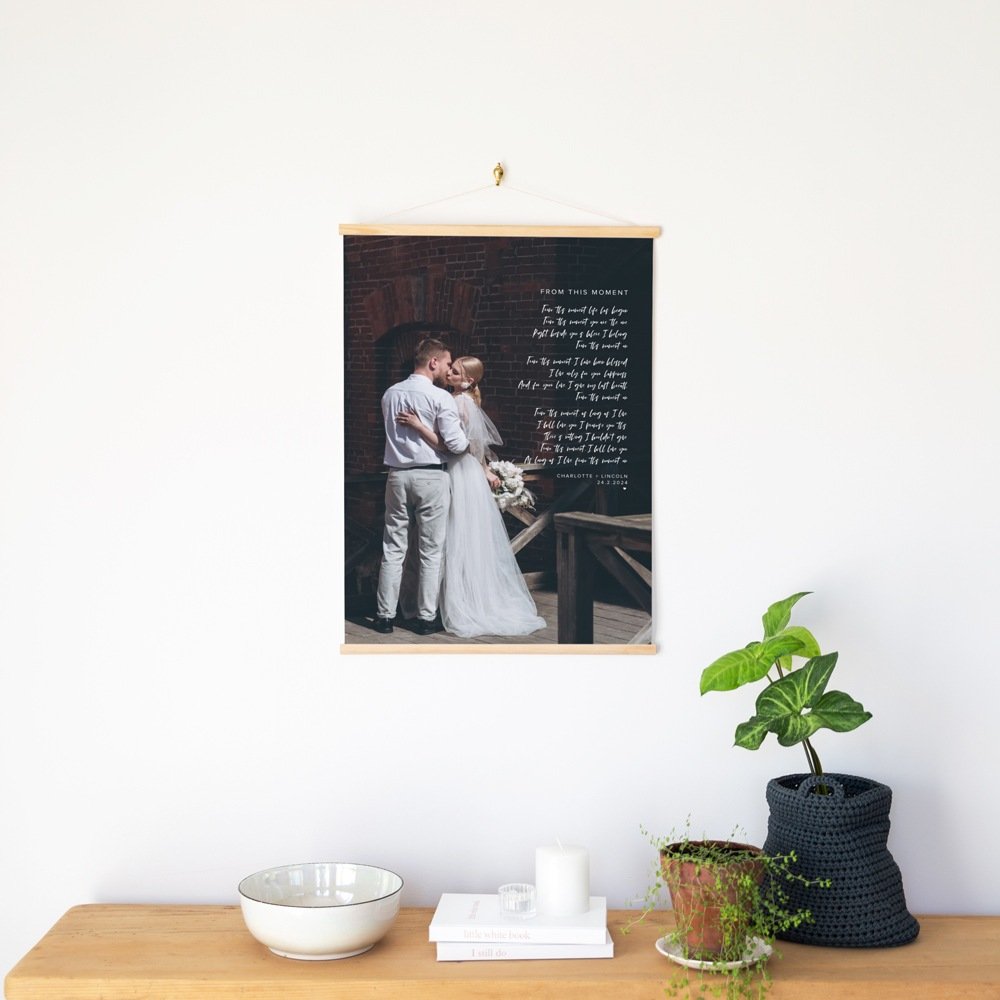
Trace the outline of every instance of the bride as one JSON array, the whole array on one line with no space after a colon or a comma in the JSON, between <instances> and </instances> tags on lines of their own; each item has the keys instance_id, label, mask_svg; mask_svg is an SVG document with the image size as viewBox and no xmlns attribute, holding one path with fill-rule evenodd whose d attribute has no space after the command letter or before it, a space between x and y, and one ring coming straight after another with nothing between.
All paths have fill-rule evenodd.
<instances>
[{"instance_id":1,"label":"bride","mask_svg":"<svg viewBox=\"0 0 1000 1000\"><path fill-rule=\"evenodd\" d=\"M464 454L448 456L448 473L451 483L451 503L448 519L440 599L442 622L446 631L458 637L527 635L545 627L519 569L499 509L491 491L500 481L489 468L493 447L503 443L494 424L482 410L478 385L484 374L484 365L478 358L465 356L452 362L447 376L470 447ZM401 413L396 420L414 429L435 447L440 447L439 436L413 413Z\"/></svg>"}]
</instances>

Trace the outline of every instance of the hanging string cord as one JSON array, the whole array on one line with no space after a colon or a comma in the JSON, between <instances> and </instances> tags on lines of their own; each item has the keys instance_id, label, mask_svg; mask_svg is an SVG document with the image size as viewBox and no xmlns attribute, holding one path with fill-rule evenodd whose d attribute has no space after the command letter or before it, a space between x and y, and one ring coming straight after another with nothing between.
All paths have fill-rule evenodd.
<instances>
[{"instance_id":1,"label":"hanging string cord","mask_svg":"<svg viewBox=\"0 0 1000 1000\"><path fill-rule=\"evenodd\" d=\"M629 226L638 226L635 222L592 209L587 207L548 197L505 183L502 187L526 196L577 211L607 219L611 221ZM392 212L375 219L374 222L382 222L397 216L442 204L485 191L495 190L496 184L483 185L463 192L437 199Z\"/></svg>"},{"instance_id":2,"label":"hanging string cord","mask_svg":"<svg viewBox=\"0 0 1000 1000\"><path fill-rule=\"evenodd\" d=\"M583 206L564 201L543 196L508 184L509 189L533 198L573 209L574 210L597 216L630 226L637 226L638 224L632 221L615 216Z\"/></svg>"},{"instance_id":3,"label":"hanging string cord","mask_svg":"<svg viewBox=\"0 0 1000 1000\"><path fill-rule=\"evenodd\" d=\"M384 221L394 217L416 211L420 209L430 207L469 196L486 190L490 190L494 185L478 186L470 190L427 202L389 213L374 220L376 222Z\"/></svg>"}]
</instances>

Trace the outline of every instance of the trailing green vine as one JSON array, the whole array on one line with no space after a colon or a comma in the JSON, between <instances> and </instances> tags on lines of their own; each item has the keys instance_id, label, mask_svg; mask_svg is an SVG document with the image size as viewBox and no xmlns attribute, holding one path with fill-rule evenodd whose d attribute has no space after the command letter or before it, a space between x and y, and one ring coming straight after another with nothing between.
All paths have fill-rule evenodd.
<instances>
[{"instance_id":1,"label":"trailing green vine","mask_svg":"<svg viewBox=\"0 0 1000 1000\"><path fill-rule=\"evenodd\" d=\"M828 888L829 880L805 877L791 870L797 859L794 852L779 856L768 856L758 849L738 842L738 829L725 841L691 840L687 828L682 836L655 837L642 830L659 857L652 882L644 894L642 912L623 928L625 934L665 903L664 892L668 892L673 906L674 924L663 937L664 946L679 960L697 963L698 969L676 969L664 992L673 998L715 996L727 1000L762 1000L771 981L768 964L777 934L812 920L809 910L791 908L785 887L789 881Z\"/></svg>"}]
</instances>

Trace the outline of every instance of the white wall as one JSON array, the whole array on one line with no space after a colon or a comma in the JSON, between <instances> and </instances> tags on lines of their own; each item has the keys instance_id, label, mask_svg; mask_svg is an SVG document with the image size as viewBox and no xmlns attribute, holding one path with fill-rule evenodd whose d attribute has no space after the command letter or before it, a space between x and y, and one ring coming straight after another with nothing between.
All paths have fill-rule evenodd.
<instances>
[{"instance_id":1,"label":"white wall","mask_svg":"<svg viewBox=\"0 0 1000 1000\"><path fill-rule=\"evenodd\" d=\"M986 2L526 2L31 2L0 6L0 737L2 741L0 965L5 971L71 904L92 901L233 901L238 878L268 864L323 858L370 860L403 873L410 905L532 874L533 847L559 836L591 847L594 889L619 906L643 887L651 858L638 824L666 833L691 813L697 831L765 833L765 780L801 768L800 752L769 744L755 755L729 747L733 725L751 712L752 692L698 699L698 672L717 653L752 639L768 602L810 588L799 618L842 655L838 681L876 716L857 733L816 739L827 768L875 776L894 787L892 846L915 912L998 912L1000 869L979 857L998 827L988 726L1000 691L993 651L997 642L1000 259L1000 6ZM551 202L501 187L402 216L402 221L600 222L560 201L665 229L656 246L656 658L340 658L341 477L340 246L337 228L485 185L500 158L512 185Z\"/></svg>"}]
</instances>

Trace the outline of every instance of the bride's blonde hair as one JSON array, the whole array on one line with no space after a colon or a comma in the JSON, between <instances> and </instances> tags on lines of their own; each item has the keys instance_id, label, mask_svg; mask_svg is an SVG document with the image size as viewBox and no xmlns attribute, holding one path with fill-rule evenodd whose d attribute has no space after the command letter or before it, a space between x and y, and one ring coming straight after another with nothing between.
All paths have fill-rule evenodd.
<instances>
[{"instance_id":1,"label":"bride's blonde hair","mask_svg":"<svg viewBox=\"0 0 1000 1000\"><path fill-rule=\"evenodd\" d=\"M473 398L477 405L481 406L481 397L479 385L484 375L484 366L481 360L473 356L465 356L458 359L456 363L461 365L464 373L464 380L472 383L468 389L464 390Z\"/></svg>"}]
</instances>

